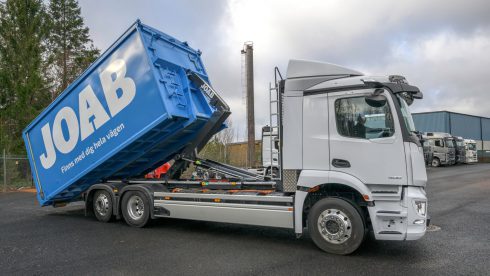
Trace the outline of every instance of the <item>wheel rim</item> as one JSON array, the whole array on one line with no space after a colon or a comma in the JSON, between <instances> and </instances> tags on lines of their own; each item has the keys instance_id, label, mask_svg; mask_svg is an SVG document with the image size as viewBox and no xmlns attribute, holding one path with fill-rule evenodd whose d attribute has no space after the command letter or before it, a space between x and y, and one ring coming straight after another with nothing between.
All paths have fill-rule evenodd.
<instances>
[{"instance_id":1,"label":"wheel rim","mask_svg":"<svg viewBox=\"0 0 490 276\"><path fill-rule=\"evenodd\" d=\"M327 242L335 244L340 244L345 242L351 237L352 229L351 221L349 217L343 212L337 209L327 209L321 213L318 219L317 223L319 231L321 235Z\"/></svg>"},{"instance_id":2,"label":"wheel rim","mask_svg":"<svg viewBox=\"0 0 490 276\"><path fill-rule=\"evenodd\" d=\"M95 208L97 212L98 213L103 216L107 215L107 214L109 211L109 199L106 194L100 193L102 194L99 194L96 200Z\"/></svg>"},{"instance_id":3,"label":"wheel rim","mask_svg":"<svg viewBox=\"0 0 490 276\"><path fill-rule=\"evenodd\" d=\"M439 163L438 160L434 159L432 162L432 166L438 166Z\"/></svg>"},{"instance_id":4,"label":"wheel rim","mask_svg":"<svg viewBox=\"0 0 490 276\"><path fill-rule=\"evenodd\" d=\"M141 197L137 195L134 195L128 200L127 209L129 216L134 220L138 220L142 218L144 214L144 203Z\"/></svg>"}]
</instances>

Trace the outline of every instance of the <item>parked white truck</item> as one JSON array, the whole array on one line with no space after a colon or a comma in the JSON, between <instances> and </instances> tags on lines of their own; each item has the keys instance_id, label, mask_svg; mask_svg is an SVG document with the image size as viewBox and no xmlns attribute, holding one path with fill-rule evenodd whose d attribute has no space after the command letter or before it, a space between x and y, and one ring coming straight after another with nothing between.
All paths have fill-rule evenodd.
<instances>
[{"instance_id":1,"label":"parked white truck","mask_svg":"<svg viewBox=\"0 0 490 276\"><path fill-rule=\"evenodd\" d=\"M478 157L477 150L476 141L472 139L464 139L463 143L464 143L465 154L464 163L470 164L468 163L474 163L478 162Z\"/></svg>"},{"instance_id":2,"label":"parked white truck","mask_svg":"<svg viewBox=\"0 0 490 276\"><path fill-rule=\"evenodd\" d=\"M427 132L422 135L423 139L423 146L426 160L430 165L434 167L438 167L441 165L454 165L456 162L456 144L454 138L451 134L447 133L437 132Z\"/></svg>"},{"instance_id":3,"label":"parked white truck","mask_svg":"<svg viewBox=\"0 0 490 276\"><path fill-rule=\"evenodd\" d=\"M87 213L93 212L98 220L107 222L114 218L123 218L129 226L144 227L152 218L176 218L277 227L291 229L300 237L306 227L315 244L324 251L337 254L349 254L357 249L371 230L377 240L415 240L424 236L428 222L426 188L427 178L422 151L408 107L416 99L422 99L422 93L400 76L373 77L333 64L295 60L289 62L286 78L277 78L272 88L276 96L271 103L277 107L277 124L271 127L271 133L277 133L279 171L276 177L268 177L242 169L200 158L198 153L214 134L224 127L223 123L230 113L229 107L210 85L198 52L181 42L138 21L97 61L23 132L38 193L38 200L43 205L62 206L81 197L85 200ZM192 165L226 175L227 179L185 179L182 173ZM137 178L169 161L173 165L162 180ZM68 129L61 126L68 123Z\"/></svg>"}]
</instances>

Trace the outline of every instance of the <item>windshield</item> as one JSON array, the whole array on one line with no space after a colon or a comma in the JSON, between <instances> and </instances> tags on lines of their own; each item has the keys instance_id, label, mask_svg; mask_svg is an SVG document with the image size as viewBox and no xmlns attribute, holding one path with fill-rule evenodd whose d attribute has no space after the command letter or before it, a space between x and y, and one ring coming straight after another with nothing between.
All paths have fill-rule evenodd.
<instances>
[{"instance_id":1,"label":"windshield","mask_svg":"<svg viewBox=\"0 0 490 276\"><path fill-rule=\"evenodd\" d=\"M454 140L452 139L446 139L447 143L446 143L448 148L454 148Z\"/></svg>"},{"instance_id":2,"label":"windshield","mask_svg":"<svg viewBox=\"0 0 490 276\"><path fill-rule=\"evenodd\" d=\"M408 109L408 105L404 99L398 95L397 96L398 100L400 104L401 110L401 111L405 125L408 131L412 132L416 131L412 116L409 110Z\"/></svg>"},{"instance_id":3,"label":"windshield","mask_svg":"<svg viewBox=\"0 0 490 276\"><path fill-rule=\"evenodd\" d=\"M476 150L476 143L469 143L468 146L468 150Z\"/></svg>"}]
</instances>

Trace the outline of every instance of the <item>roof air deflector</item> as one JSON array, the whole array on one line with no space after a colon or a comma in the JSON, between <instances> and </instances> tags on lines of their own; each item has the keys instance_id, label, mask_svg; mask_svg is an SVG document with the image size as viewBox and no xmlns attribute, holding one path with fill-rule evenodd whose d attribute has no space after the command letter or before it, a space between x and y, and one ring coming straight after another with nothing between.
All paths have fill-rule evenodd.
<instances>
[{"instance_id":1,"label":"roof air deflector","mask_svg":"<svg viewBox=\"0 0 490 276\"><path fill-rule=\"evenodd\" d=\"M360 76L364 75L360 72L334 64L314 61L298 60L290 60L288 66L287 75L286 73L288 79L294 78L298 78L318 76L333 76L337 75Z\"/></svg>"}]
</instances>

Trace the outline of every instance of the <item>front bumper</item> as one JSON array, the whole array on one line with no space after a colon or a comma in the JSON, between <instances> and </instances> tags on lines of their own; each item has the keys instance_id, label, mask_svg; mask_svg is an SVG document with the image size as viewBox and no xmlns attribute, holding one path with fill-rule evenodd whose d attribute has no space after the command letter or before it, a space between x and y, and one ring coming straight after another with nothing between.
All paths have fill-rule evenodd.
<instances>
[{"instance_id":1,"label":"front bumper","mask_svg":"<svg viewBox=\"0 0 490 276\"><path fill-rule=\"evenodd\" d=\"M368 208L376 240L416 240L422 238L425 234L428 224L430 220L427 213L427 200L425 191L423 187L408 186L403 188L403 198L397 200L375 201L375 205ZM425 203L425 211L417 211L416 202Z\"/></svg>"},{"instance_id":2,"label":"front bumper","mask_svg":"<svg viewBox=\"0 0 490 276\"><path fill-rule=\"evenodd\" d=\"M406 196L404 200L405 206L407 206L408 217L407 222L406 240L415 240L419 239L424 236L427 228L428 222L427 203L427 199L426 194L424 188L420 187L412 187L408 186L410 187L406 187ZM417 201L425 201L425 210L423 214L420 214L417 210L415 203ZM421 221L424 223L416 223Z\"/></svg>"}]
</instances>

